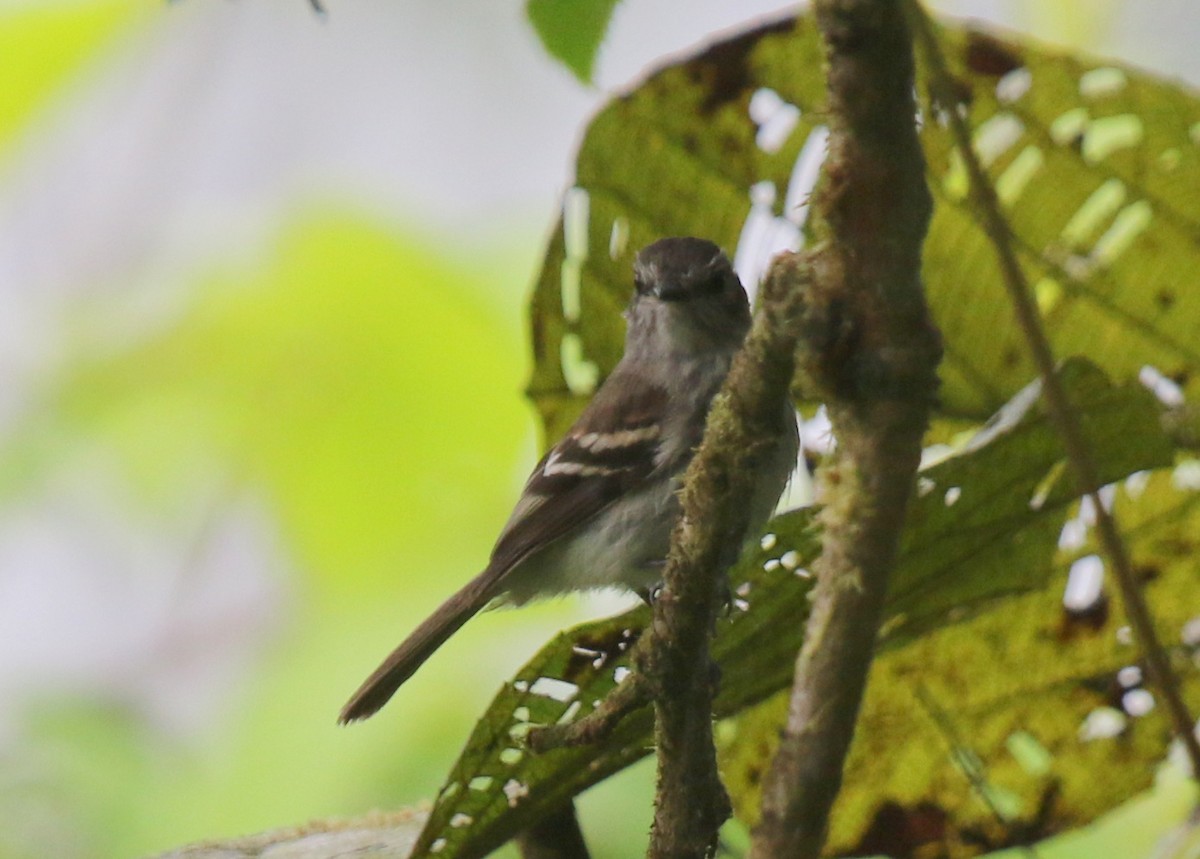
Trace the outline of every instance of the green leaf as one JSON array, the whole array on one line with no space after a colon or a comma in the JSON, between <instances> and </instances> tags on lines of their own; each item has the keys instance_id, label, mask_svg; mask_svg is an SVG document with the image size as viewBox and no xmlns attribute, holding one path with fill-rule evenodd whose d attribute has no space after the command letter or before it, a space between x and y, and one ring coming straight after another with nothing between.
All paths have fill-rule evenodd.
<instances>
[{"instance_id":1,"label":"green leaf","mask_svg":"<svg viewBox=\"0 0 1200 859\"><path fill-rule=\"evenodd\" d=\"M1061 517L1041 515L1046 509L1059 510L1078 495L1056 432L1042 411L1040 381L1024 388L974 436L959 455L921 470L917 501L910 506L900 561L892 579L888 633L891 638L909 637L939 625L947 615L962 616L970 607L1000 593L1024 591L1044 584L1061 526ZM1173 452L1159 422L1160 411L1152 395L1135 382L1113 387L1095 365L1077 357L1062 364L1059 375L1092 448L1103 461L1101 481L1110 482L1142 469L1171 464Z\"/></svg>"},{"instance_id":2,"label":"green leaf","mask_svg":"<svg viewBox=\"0 0 1200 859\"><path fill-rule=\"evenodd\" d=\"M976 141L1007 210L1056 355L1087 354L1114 378L1127 378L1149 363L1180 383L1189 398L1200 393L1200 351L1194 333L1200 321L1200 295L1190 274L1200 268L1200 99L1181 86L1116 63L1083 59L949 25L942 31L968 106ZM820 153L825 97L819 36L810 18L772 23L727 40L653 74L637 90L610 103L593 120L580 147L575 181L588 200L586 222L571 226L580 237L569 259L560 229L551 242L533 301L535 364L531 390L551 438L563 430L590 390L570 383L572 363L591 362L605 375L620 356L623 330L619 313L631 291L630 266L635 250L664 235L705 235L733 253L751 220L797 235L802 212L786 193L802 152ZM926 108L921 134L937 205L924 251L924 276L931 308L945 338L940 413L977 422L995 410L1034 374L1004 293L993 252L970 209L947 131Z\"/></svg>"},{"instance_id":3,"label":"green leaf","mask_svg":"<svg viewBox=\"0 0 1200 859\"><path fill-rule=\"evenodd\" d=\"M1138 651L1108 590L1089 612L1069 613L1062 605L1070 555L1034 590L995 602L987 611L882 653L875 663L830 831L830 855L928 855L965 857L1016 844L1025 844L1085 825L1151 785L1158 765L1171 743L1171 726L1154 694L1146 686ZM1161 470L1143 486L1139 480L1117 491L1117 513L1126 524L1132 553L1140 561L1146 596L1182 681L1182 692L1193 713L1200 705L1199 639L1195 630L1200 611L1196 596L1195 535L1200 532L1200 493L1178 486L1173 470ZM750 824L757 818L759 779L773 753L786 713L786 695L779 695L725 727L722 767L740 818Z\"/></svg>"},{"instance_id":4,"label":"green leaf","mask_svg":"<svg viewBox=\"0 0 1200 859\"><path fill-rule=\"evenodd\" d=\"M1064 457L1058 439L1040 412L1035 387L1012 403L968 448L923 472L923 485L933 487L914 500L911 519L889 601L886 646L892 647L988 606L1001 595L1043 587L1065 511L1075 494L1065 480L1043 485ZM521 741L529 727L574 719L591 711L625 671L628 648L646 622L649 611L643 607L621 616L588 624L557 636L503 688L473 733L437 801L414 856L483 856L544 812L650 752L651 713L645 709L627 718L611 738L593 748L555 750L538 756L525 751ZM800 643L810 583L806 570L820 549L811 511L798 510L775 517L770 536L744 557L732 576L734 601L714 643L714 655L723 670L717 713L729 716L789 685L794 657ZM1170 462L1171 450L1157 423L1158 410L1151 396L1139 386L1112 387L1095 367L1077 359L1063 368L1062 377L1098 455L1105 481ZM1119 443L1129 433L1137 433L1137 446ZM960 488L954 502L947 505L947 488Z\"/></svg>"},{"instance_id":5,"label":"green leaf","mask_svg":"<svg viewBox=\"0 0 1200 859\"><path fill-rule=\"evenodd\" d=\"M527 0L526 14L547 51L571 70L579 80L585 83L591 82L596 55L607 31L609 22L618 0Z\"/></svg>"},{"instance_id":6,"label":"green leaf","mask_svg":"<svg viewBox=\"0 0 1200 859\"><path fill-rule=\"evenodd\" d=\"M1189 190L1200 186L1200 98L1177 82L1165 81L1121 64L1076 57L948 26L942 32L959 78L967 84L976 150L984 157L1007 214L1056 353L1091 355L1108 373L1125 378L1149 363L1182 383L1188 394L1200 393L1200 354L1194 334L1200 311L1200 294L1184 274L1200 265L1200 196ZM1031 373L1032 363L1012 325L997 329L996 314L1004 303L995 258L963 194L948 134L931 122L923 136L936 207L924 264L938 322L951 336L946 373L951 410L969 413L972 399L982 404L1005 394L1006 380ZM992 331L990 349L970 339Z\"/></svg>"}]
</instances>

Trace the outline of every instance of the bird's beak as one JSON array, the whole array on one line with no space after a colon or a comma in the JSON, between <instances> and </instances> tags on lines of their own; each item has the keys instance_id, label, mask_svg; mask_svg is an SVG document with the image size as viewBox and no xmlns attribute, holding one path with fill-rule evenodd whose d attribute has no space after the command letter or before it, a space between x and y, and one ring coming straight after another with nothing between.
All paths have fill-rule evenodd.
<instances>
[{"instance_id":1,"label":"bird's beak","mask_svg":"<svg viewBox=\"0 0 1200 859\"><path fill-rule=\"evenodd\" d=\"M687 293L677 281L657 282L652 290L652 294L661 301L675 301L683 299Z\"/></svg>"}]
</instances>

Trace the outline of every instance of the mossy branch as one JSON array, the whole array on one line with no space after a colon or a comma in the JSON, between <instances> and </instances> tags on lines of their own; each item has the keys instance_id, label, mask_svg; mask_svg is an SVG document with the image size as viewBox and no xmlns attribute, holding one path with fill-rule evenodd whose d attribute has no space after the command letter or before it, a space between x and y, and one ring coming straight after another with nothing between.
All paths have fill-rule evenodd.
<instances>
[{"instance_id":1,"label":"mossy branch","mask_svg":"<svg viewBox=\"0 0 1200 859\"><path fill-rule=\"evenodd\" d=\"M702 445L687 472L681 498L683 513L673 533L663 586L637 668L645 677L655 703L659 778L649 857L698 857L712 854L718 828L730 814L728 798L718 776L712 732L713 681L709 645L717 613L726 594L726 574L733 559L728 547L743 544L749 527L749 500L754 493L759 462L775 452L782 432L780 403L786 399L793 375L800 302L795 286L806 280L807 266L803 256L789 255L776 260L762 287L762 298L752 329L711 409Z\"/></svg>"},{"instance_id":2,"label":"mossy branch","mask_svg":"<svg viewBox=\"0 0 1200 859\"><path fill-rule=\"evenodd\" d=\"M828 409L839 447L821 473L823 550L813 569L818 579L804 645L797 662L787 725L763 791L762 819L755 831L750 855L759 859L819 857L832 804L836 797L873 653L889 576L894 563L936 386L941 341L928 315L919 277L922 244L932 209L914 122L912 49L898 0L825 0L814 5L826 52L831 140L822 180L811 206L821 241L812 251L813 278L805 298L799 367Z\"/></svg>"}]
</instances>

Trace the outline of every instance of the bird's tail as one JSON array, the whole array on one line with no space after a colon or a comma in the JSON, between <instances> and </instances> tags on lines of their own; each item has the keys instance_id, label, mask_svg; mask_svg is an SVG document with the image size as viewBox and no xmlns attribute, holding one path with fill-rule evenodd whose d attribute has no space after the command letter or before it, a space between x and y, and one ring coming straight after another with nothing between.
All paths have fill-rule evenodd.
<instances>
[{"instance_id":1,"label":"bird's tail","mask_svg":"<svg viewBox=\"0 0 1200 859\"><path fill-rule=\"evenodd\" d=\"M382 708L403 683L407 681L433 653L472 617L487 604L493 595L494 577L488 569L473 579L447 600L429 617L424 621L395 649L363 683L343 708L338 718L341 725L368 718Z\"/></svg>"}]
</instances>

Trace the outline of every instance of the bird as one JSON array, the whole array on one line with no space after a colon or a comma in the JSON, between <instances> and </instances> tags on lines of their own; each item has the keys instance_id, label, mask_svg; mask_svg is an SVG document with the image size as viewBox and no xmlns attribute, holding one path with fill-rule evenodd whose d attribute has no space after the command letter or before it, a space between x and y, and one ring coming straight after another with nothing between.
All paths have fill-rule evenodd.
<instances>
[{"instance_id":1,"label":"bird","mask_svg":"<svg viewBox=\"0 0 1200 859\"><path fill-rule=\"evenodd\" d=\"M747 295L727 256L711 241L693 237L667 237L649 244L636 255L633 266L634 290L625 314L627 329L623 356L569 430L535 466L494 546L486 568L445 601L400 644L359 687L340 712L339 723L353 723L375 714L433 653L478 612L489 605L521 605L535 598L597 588L618 587L647 594L660 581L672 530L680 512L679 491L685 471L701 441L708 412L751 325ZM785 392L779 404L779 431L775 450L761 459L750 507L752 529L761 527L772 513L797 461L798 435L794 408Z\"/></svg>"}]
</instances>

